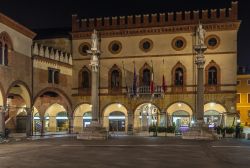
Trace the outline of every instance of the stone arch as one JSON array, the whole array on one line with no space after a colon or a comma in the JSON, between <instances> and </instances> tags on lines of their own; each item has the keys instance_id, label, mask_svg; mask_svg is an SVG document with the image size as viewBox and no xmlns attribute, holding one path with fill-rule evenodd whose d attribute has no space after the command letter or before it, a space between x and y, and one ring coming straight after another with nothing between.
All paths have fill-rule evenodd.
<instances>
[{"instance_id":1,"label":"stone arch","mask_svg":"<svg viewBox=\"0 0 250 168\"><path fill-rule=\"evenodd\" d=\"M205 84L208 85L208 72L211 67L215 67L217 71L217 84L218 86L221 82L221 70L219 65L213 60L211 60L207 66L205 68Z\"/></svg>"},{"instance_id":2,"label":"stone arch","mask_svg":"<svg viewBox=\"0 0 250 168\"><path fill-rule=\"evenodd\" d=\"M218 102L206 102L204 105L204 112L208 111L209 110L215 110L221 113L226 112L227 112L227 108L222 104Z\"/></svg>"},{"instance_id":3,"label":"stone arch","mask_svg":"<svg viewBox=\"0 0 250 168\"><path fill-rule=\"evenodd\" d=\"M134 128L135 132L144 131L148 131L149 127L149 126L157 124L159 125L159 121L161 120L160 115L160 109L156 104L149 102L143 102L136 106L135 110L134 111Z\"/></svg>"},{"instance_id":4,"label":"stone arch","mask_svg":"<svg viewBox=\"0 0 250 168\"><path fill-rule=\"evenodd\" d=\"M170 104L165 108L165 112L171 114L174 112L170 110L170 111L169 113L169 109L172 105L172 107L177 107L173 105L177 105L179 108L178 103L184 104L182 105L186 105L183 107L187 106L187 108L190 113L190 115L193 115L193 111L194 111L193 107L188 103L183 101L177 101L173 102Z\"/></svg>"},{"instance_id":5,"label":"stone arch","mask_svg":"<svg viewBox=\"0 0 250 168\"><path fill-rule=\"evenodd\" d=\"M12 82L12 83L9 87L6 94L7 95L6 97L11 93L11 89L14 87L20 87L22 95L21 93L20 95L24 100L28 108L32 107L32 102L33 104L32 99L31 92L28 85L24 82L20 80L19 80Z\"/></svg>"},{"instance_id":6,"label":"stone arch","mask_svg":"<svg viewBox=\"0 0 250 168\"><path fill-rule=\"evenodd\" d=\"M143 72L146 68L147 69L150 71L150 77L152 73L152 67L147 63L146 63L140 68L139 73L139 86L142 86L143 84Z\"/></svg>"},{"instance_id":7,"label":"stone arch","mask_svg":"<svg viewBox=\"0 0 250 168\"><path fill-rule=\"evenodd\" d=\"M179 68L181 68L183 71L183 86L185 86L187 81L187 71L185 66L184 66L179 60L174 67L173 67L171 72L172 76L172 86L175 86L175 71Z\"/></svg>"},{"instance_id":8,"label":"stone arch","mask_svg":"<svg viewBox=\"0 0 250 168\"><path fill-rule=\"evenodd\" d=\"M124 125L125 129L124 127L125 132L127 132L128 118L128 111L126 107L122 104L118 103L111 103L107 105L103 110L103 126L108 130L109 130L110 124L110 114L114 112L119 112L123 113L125 117L124 120L125 124Z\"/></svg>"},{"instance_id":9,"label":"stone arch","mask_svg":"<svg viewBox=\"0 0 250 168\"><path fill-rule=\"evenodd\" d=\"M74 119L73 124L74 128L74 132L78 132L82 131L83 126L85 121L82 121L85 119L83 118L86 113L91 112L92 112L92 108L91 104L87 103L82 103L80 104L79 104L75 107L74 112ZM89 117L88 122L92 119L90 118Z\"/></svg>"},{"instance_id":10,"label":"stone arch","mask_svg":"<svg viewBox=\"0 0 250 168\"><path fill-rule=\"evenodd\" d=\"M227 116L223 115L227 112L225 107L222 104L214 102L207 102L204 106L204 119L205 123L206 123L212 126L213 127L215 125L224 125L226 124Z\"/></svg>"},{"instance_id":11,"label":"stone arch","mask_svg":"<svg viewBox=\"0 0 250 168\"><path fill-rule=\"evenodd\" d=\"M72 112L72 104L69 98L65 92L60 89L51 87L46 87L48 88L45 88L39 91L34 98L34 105L36 101L36 100L45 93L48 92L54 92L60 96L65 102L65 104L63 105L66 110L70 112L71 112L70 115L74 114Z\"/></svg>"},{"instance_id":12,"label":"stone arch","mask_svg":"<svg viewBox=\"0 0 250 168\"><path fill-rule=\"evenodd\" d=\"M109 91L110 93L115 92L115 93L123 91L122 90L122 72L120 68L119 68L115 63L109 71L108 76L108 83ZM112 72L116 70L117 72L118 70L119 78L119 87L115 88L112 88Z\"/></svg>"}]
</instances>

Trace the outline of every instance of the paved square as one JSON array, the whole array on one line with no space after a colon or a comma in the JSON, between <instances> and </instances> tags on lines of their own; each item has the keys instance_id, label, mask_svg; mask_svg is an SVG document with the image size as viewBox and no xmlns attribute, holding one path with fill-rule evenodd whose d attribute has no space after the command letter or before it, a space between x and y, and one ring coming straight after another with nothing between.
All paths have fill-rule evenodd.
<instances>
[{"instance_id":1,"label":"paved square","mask_svg":"<svg viewBox=\"0 0 250 168\"><path fill-rule=\"evenodd\" d=\"M124 136L122 137L114 137L106 141L81 141L77 140L73 137L56 138L50 139L32 140L34 141L27 140L19 142L13 142L5 144L0 144L0 167L3 168L77 168L83 167L90 168L123 168L127 167L146 168L159 168L163 167L174 168L183 167L198 168L246 168L250 166L250 141L233 139L225 139L218 141L203 141L183 140L178 138L154 137L142 137Z\"/></svg>"}]
</instances>

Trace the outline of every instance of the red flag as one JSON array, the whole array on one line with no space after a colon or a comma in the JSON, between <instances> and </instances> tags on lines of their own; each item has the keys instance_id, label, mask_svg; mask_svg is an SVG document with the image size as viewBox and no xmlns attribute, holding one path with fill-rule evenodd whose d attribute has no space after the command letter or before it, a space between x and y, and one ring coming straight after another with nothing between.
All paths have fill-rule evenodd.
<instances>
[{"instance_id":1,"label":"red flag","mask_svg":"<svg viewBox=\"0 0 250 168\"><path fill-rule=\"evenodd\" d=\"M165 80L165 76L163 74L162 81L162 87L164 94L166 91L166 87Z\"/></svg>"}]
</instances>

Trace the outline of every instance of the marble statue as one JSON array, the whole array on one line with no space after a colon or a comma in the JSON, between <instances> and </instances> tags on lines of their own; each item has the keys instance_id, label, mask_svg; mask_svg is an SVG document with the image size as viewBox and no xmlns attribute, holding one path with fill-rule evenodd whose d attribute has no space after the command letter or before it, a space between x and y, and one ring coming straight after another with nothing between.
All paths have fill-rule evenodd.
<instances>
[{"instance_id":1,"label":"marble statue","mask_svg":"<svg viewBox=\"0 0 250 168\"><path fill-rule=\"evenodd\" d=\"M205 34L206 32L204 28L203 30L202 24L199 23L199 25L196 31L196 45L204 45L205 43Z\"/></svg>"}]
</instances>

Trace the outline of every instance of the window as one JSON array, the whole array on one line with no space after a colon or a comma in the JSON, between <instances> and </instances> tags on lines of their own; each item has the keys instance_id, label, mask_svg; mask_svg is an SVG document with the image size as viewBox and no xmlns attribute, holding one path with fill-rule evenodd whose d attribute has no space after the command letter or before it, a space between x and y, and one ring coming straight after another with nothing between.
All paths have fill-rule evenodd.
<instances>
[{"instance_id":1,"label":"window","mask_svg":"<svg viewBox=\"0 0 250 168\"><path fill-rule=\"evenodd\" d=\"M8 45L5 44L4 46L2 42L0 42L0 64L3 65L8 65Z\"/></svg>"},{"instance_id":2,"label":"window","mask_svg":"<svg viewBox=\"0 0 250 168\"><path fill-rule=\"evenodd\" d=\"M217 83L217 71L216 67L212 66L214 67L210 67L208 71L208 84L211 85L216 85Z\"/></svg>"},{"instance_id":3,"label":"window","mask_svg":"<svg viewBox=\"0 0 250 168\"><path fill-rule=\"evenodd\" d=\"M248 79L247 82L248 85L250 85L250 79Z\"/></svg>"},{"instance_id":4,"label":"window","mask_svg":"<svg viewBox=\"0 0 250 168\"><path fill-rule=\"evenodd\" d=\"M48 71L48 83L57 84L59 84L59 70L57 69L49 68Z\"/></svg>"},{"instance_id":5,"label":"window","mask_svg":"<svg viewBox=\"0 0 250 168\"><path fill-rule=\"evenodd\" d=\"M183 86L183 69L181 68L177 68L175 72L175 85L178 86Z\"/></svg>"},{"instance_id":6,"label":"window","mask_svg":"<svg viewBox=\"0 0 250 168\"><path fill-rule=\"evenodd\" d=\"M81 85L83 89L87 89L90 88L90 81L89 72L85 70L83 71L82 72L82 80Z\"/></svg>"},{"instance_id":7,"label":"window","mask_svg":"<svg viewBox=\"0 0 250 168\"><path fill-rule=\"evenodd\" d=\"M210 35L205 39L205 43L209 49L214 49L218 47L220 43L220 38L216 35Z\"/></svg>"},{"instance_id":8,"label":"window","mask_svg":"<svg viewBox=\"0 0 250 168\"><path fill-rule=\"evenodd\" d=\"M91 47L89 43L85 42L83 43L79 46L79 53L84 56L88 55L87 54L87 51L90 50L90 46Z\"/></svg>"},{"instance_id":9,"label":"window","mask_svg":"<svg viewBox=\"0 0 250 168\"><path fill-rule=\"evenodd\" d=\"M149 52L153 47L153 41L149 39L143 39L142 41L141 39L139 46L141 50L145 52Z\"/></svg>"},{"instance_id":10,"label":"window","mask_svg":"<svg viewBox=\"0 0 250 168\"><path fill-rule=\"evenodd\" d=\"M149 86L150 84L150 74L151 74L149 69L144 69L143 72L142 82L143 86Z\"/></svg>"},{"instance_id":11,"label":"window","mask_svg":"<svg viewBox=\"0 0 250 168\"><path fill-rule=\"evenodd\" d=\"M237 103L240 103L241 101L241 95L239 94L238 93L236 99Z\"/></svg>"},{"instance_id":12,"label":"window","mask_svg":"<svg viewBox=\"0 0 250 168\"><path fill-rule=\"evenodd\" d=\"M186 40L182 37L175 37L172 41L172 46L175 50L179 51L184 49L186 46Z\"/></svg>"},{"instance_id":13,"label":"window","mask_svg":"<svg viewBox=\"0 0 250 168\"><path fill-rule=\"evenodd\" d=\"M119 88L120 87L119 74L118 70L113 70L111 74L111 89Z\"/></svg>"},{"instance_id":14,"label":"window","mask_svg":"<svg viewBox=\"0 0 250 168\"><path fill-rule=\"evenodd\" d=\"M109 51L114 54L116 54L120 53L120 52L122 48L122 46L121 42L114 40L116 41L112 41L109 45Z\"/></svg>"}]
</instances>

